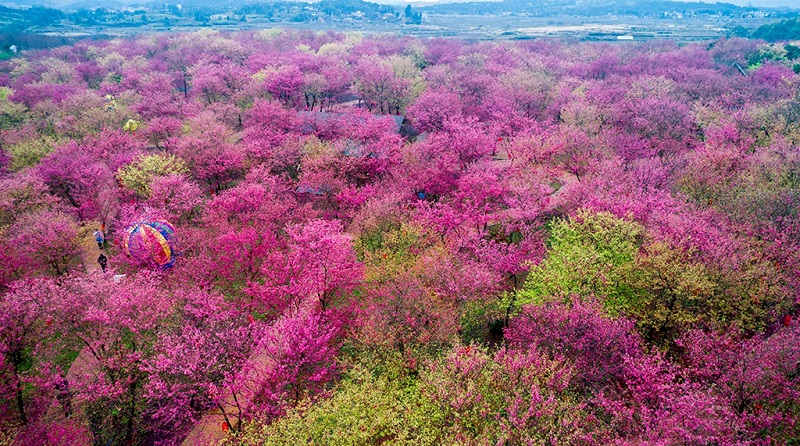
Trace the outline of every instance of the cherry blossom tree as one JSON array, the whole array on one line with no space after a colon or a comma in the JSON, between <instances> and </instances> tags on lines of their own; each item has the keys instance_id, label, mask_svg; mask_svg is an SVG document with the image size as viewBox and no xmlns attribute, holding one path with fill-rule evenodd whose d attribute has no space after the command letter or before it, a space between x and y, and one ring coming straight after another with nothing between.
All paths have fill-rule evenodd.
<instances>
[{"instance_id":1,"label":"cherry blossom tree","mask_svg":"<svg viewBox=\"0 0 800 446\"><path fill-rule=\"evenodd\" d=\"M261 271L261 280L251 282L247 290L266 307L280 311L288 308L292 311L297 311L309 303L322 309L327 309L344 298L358 286L363 271L354 254L349 236L343 234L340 223L317 220L313 220L303 225L291 225L286 228L288 235L287 249L273 252L268 256L268 260Z\"/></svg>"},{"instance_id":2,"label":"cherry blossom tree","mask_svg":"<svg viewBox=\"0 0 800 446\"><path fill-rule=\"evenodd\" d=\"M12 236L10 243L16 246L18 251L27 261L33 271L45 271L56 276L60 276L68 273L77 266L81 259L81 247L77 222L67 214L54 210L42 210L37 212L24 215L11 229Z\"/></svg>"}]
</instances>

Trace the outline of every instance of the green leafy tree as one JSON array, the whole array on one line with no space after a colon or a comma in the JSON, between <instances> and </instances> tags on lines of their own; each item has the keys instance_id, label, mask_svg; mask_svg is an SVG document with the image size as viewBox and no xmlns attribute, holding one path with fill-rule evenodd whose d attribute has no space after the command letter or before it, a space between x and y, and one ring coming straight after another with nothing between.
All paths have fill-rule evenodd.
<instances>
[{"instance_id":1,"label":"green leafy tree","mask_svg":"<svg viewBox=\"0 0 800 446\"><path fill-rule=\"evenodd\" d=\"M16 127L25 121L27 110L27 108L22 104L10 101L9 97L13 92L13 90L7 87L0 87L0 129L6 130Z\"/></svg>"},{"instance_id":2,"label":"green leafy tree","mask_svg":"<svg viewBox=\"0 0 800 446\"><path fill-rule=\"evenodd\" d=\"M11 156L10 170L15 171L19 171L31 166L35 166L42 159L53 151L54 141L47 137L42 137L15 144L8 147L8 151Z\"/></svg>"},{"instance_id":3,"label":"green leafy tree","mask_svg":"<svg viewBox=\"0 0 800 446\"><path fill-rule=\"evenodd\" d=\"M638 272L634 286L642 291L642 305L633 312L637 316L639 329L647 340L657 343L676 339L691 325L702 320L712 312L712 308L721 304L720 299L714 294L716 285L705 265L691 259L697 253L693 251L686 252L675 249L662 242L656 242L646 246L643 254L637 257L635 266Z\"/></svg>"},{"instance_id":4,"label":"green leafy tree","mask_svg":"<svg viewBox=\"0 0 800 446\"><path fill-rule=\"evenodd\" d=\"M149 197L150 193L150 183L152 179L159 176L178 175L188 172L186 164L182 159L174 155L161 155L155 154L140 157L131 163L121 168L117 171L117 177L123 186L141 196Z\"/></svg>"},{"instance_id":5,"label":"green leafy tree","mask_svg":"<svg viewBox=\"0 0 800 446\"><path fill-rule=\"evenodd\" d=\"M434 403L423 394L418 381L391 368L388 373L374 374L358 365L340 385L331 398L313 405L309 402L301 404L283 418L269 425L255 421L245 426L238 439L230 443L241 445L278 445L293 444L326 445L383 444L392 445L423 445L454 444L442 436L443 416Z\"/></svg>"},{"instance_id":6,"label":"green leafy tree","mask_svg":"<svg viewBox=\"0 0 800 446\"><path fill-rule=\"evenodd\" d=\"M516 295L516 305L521 306L528 303L540 304L552 300L568 301L571 295L586 297L594 295L601 299L605 310L613 316L637 306L641 297L632 280L637 273L634 261L642 243L644 230L639 224L604 212L596 213L586 210L580 210L573 219L555 221L550 230L550 249L547 257L539 264L532 267L523 288Z\"/></svg>"},{"instance_id":7,"label":"green leafy tree","mask_svg":"<svg viewBox=\"0 0 800 446\"><path fill-rule=\"evenodd\" d=\"M763 39L772 42L784 40L794 40L800 37L800 22L796 19L788 19L775 23L762 25L753 32L751 37L757 39Z\"/></svg>"},{"instance_id":8,"label":"green leafy tree","mask_svg":"<svg viewBox=\"0 0 800 446\"><path fill-rule=\"evenodd\" d=\"M626 316L635 319L637 327L647 341L660 347L671 348L684 331L697 327L710 327L720 331L733 329L751 332L762 329L779 314L788 310L788 302L780 297L784 293L781 280L769 262L755 257L731 269L704 263L696 248L676 246L648 236L640 224L602 212L596 213L581 209L571 220L557 220L551 228L550 249L546 258L539 264L532 267L522 290L516 293L511 306L518 307L527 304L541 305L549 302L558 301L569 304L576 298L583 301L598 299L608 317Z\"/></svg>"}]
</instances>

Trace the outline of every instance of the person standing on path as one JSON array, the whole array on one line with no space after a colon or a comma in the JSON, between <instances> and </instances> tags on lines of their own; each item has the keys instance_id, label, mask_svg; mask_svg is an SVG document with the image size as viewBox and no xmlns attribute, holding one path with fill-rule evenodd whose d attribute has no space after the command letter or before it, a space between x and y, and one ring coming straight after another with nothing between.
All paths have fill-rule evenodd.
<instances>
[{"instance_id":1,"label":"person standing on path","mask_svg":"<svg viewBox=\"0 0 800 446\"><path fill-rule=\"evenodd\" d=\"M65 376L60 376L55 384L56 396L57 401L61 404L64 414L65 418L69 418L72 414L72 410L71 406L72 400L72 394L69 388L69 383Z\"/></svg>"},{"instance_id":2,"label":"person standing on path","mask_svg":"<svg viewBox=\"0 0 800 446\"><path fill-rule=\"evenodd\" d=\"M101 253L97 260L97 261L101 268L104 273L106 272L107 264L107 257L102 253Z\"/></svg>"},{"instance_id":3,"label":"person standing on path","mask_svg":"<svg viewBox=\"0 0 800 446\"><path fill-rule=\"evenodd\" d=\"M102 232L98 228L93 234L98 244L99 249L103 249L104 240L104 236Z\"/></svg>"}]
</instances>

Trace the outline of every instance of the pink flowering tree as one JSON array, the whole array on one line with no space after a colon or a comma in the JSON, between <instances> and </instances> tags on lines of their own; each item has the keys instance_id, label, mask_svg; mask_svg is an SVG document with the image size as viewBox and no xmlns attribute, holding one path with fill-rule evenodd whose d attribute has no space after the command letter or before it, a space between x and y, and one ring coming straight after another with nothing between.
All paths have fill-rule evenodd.
<instances>
[{"instance_id":1,"label":"pink flowering tree","mask_svg":"<svg viewBox=\"0 0 800 446\"><path fill-rule=\"evenodd\" d=\"M203 196L199 186L183 175L154 176L150 183L150 194L147 200L147 206L162 211L169 221L178 224L189 222L195 218L203 201Z\"/></svg>"},{"instance_id":2,"label":"pink flowering tree","mask_svg":"<svg viewBox=\"0 0 800 446\"><path fill-rule=\"evenodd\" d=\"M42 408L37 406L36 398L42 395L24 390L26 386L31 383L36 371L36 355L52 332L51 326L53 322L49 307L49 296L45 293L41 293L36 285L23 286L19 283L6 294L0 297L0 374L3 378L0 387L0 394L3 402L13 408L18 422L23 425L34 422Z\"/></svg>"},{"instance_id":3,"label":"pink flowering tree","mask_svg":"<svg viewBox=\"0 0 800 446\"><path fill-rule=\"evenodd\" d=\"M292 162L299 163L298 153L293 157L286 159L287 151L292 146L286 146L298 124L298 119L296 111L284 108L277 102L258 99L245 117L245 132L243 140L246 146L248 157L260 162L266 162L280 172L289 170Z\"/></svg>"},{"instance_id":4,"label":"pink flowering tree","mask_svg":"<svg viewBox=\"0 0 800 446\"><path fill-rule=\"evenodd\" d=\"M97 158L73 142L60 148L43 160L39 167L40 175L52 192L63 200L64 204L73 209L79 220L83 220L95 218L101 210L100 196L104 189L113 188L113 175L109 168Z\"/></svg>"},{"instance_id":5,"label":"pink flowering tree","mask_svg":"<svg viewBox=\"0 0 800 446\"><path fill-rule=\"evenodd\" d=\"M94 436L102 441L135 441L142 426L142 414L146 408L146 401L142 398L143 386L146 382L145 359L156 343L158 331L172 311L175 300L169 293L156 287L157 277L145 273L115 281L111 276L98 274L72 278L54 287L51 291L55 300L52 310L56 315L54 324L67 338L76 342L82 349L77 361L82 364L75 372L69 385L77 404L82 407Z\"/></svg>"},{"instance_id":6,"label":"pink flowering tree","mask_svg":"<svg viewBox=\"0 0 800 446\"><path fill-rule=\"evenodd\" d=\"M800 356L798 323L789 316L783 316L779 322L777 330L770 335L759 335L749 339L740 339L728 333L707 333L697 330L688 332L678 343L686 349L686 373L694 380L707 386L731 415L731 422L738 428L740 441L753 442L765 441L769 438L776 441L789 441L798 434L798 367Z\"/></svg>"},{"instance_id":7,"label":"pink flowering tree","mask_svg":"<svg viewBox=\"0 0 800 446\"><path fill-rule=\"evenodd\" d=\"M216 196L207 203L202 219L206 229L197 233L197 237L187 241L186 250L190 257L188 261L194 266L190 268L192 280L212 281L230 296L237 295L248 282L256 280L270 253L283 246L278 234L287 223L301 220L304 214L298 207L293 195L284 181L267 173L262 169L252 170L245 182Z\"/></svg>"},{"instance_id":8,"label":"pink flowering tree","mask_svg":"<svg viewBox=\"0 0 800 446\"><path fill-rule=\"evenodd\" d=\"M258 281L249 282L248 292L267 308L282 310L288 308L296 311L308 304L326 309L346 298L359 284L363 273L362 268L353 251L350 238L344 234L340 223L320 220L313 220L303 225L292 225L287 227L288 238L287 249L271 253Z\"/></svg>"},{"instance_id":9,"label":"pink flowering tree","mask_svg":"<svg viewBox=\"0 0 800 446\"><path fill-rule=\"evenodd\" d=\"M325 313L304 310L293 316L287 316L279 319L266 331L258 347L258 369L252 371L252 378L246 385L252 404L251 415L268 422L280 416L289 408L295 405L305 398L315 399L323 395L327 384L338 376L338 368L335 358L338 351L338 339L342 326L342 320L337 317L326 317Z\"/></svg>"},{"instance_id":10,"label":"pink flowering tree","mask_svg":"<svg viewBox=\"0 0 800 446\"><path fill-rule=\"evenodd\" d=\"M176 145L175 152L189 163L194 178L215 192L219 192L226 185L240 176L242 171L243 154L235 147L230 144L231 135L229 130L215 119L211 114L206 112L194 118L188 124L189 132L180 139Z\"/></svg>"},{"instance_id":11,"label":"pink flowering tree","mask_svg":"<svg viewBox=\"0 0 800 446\"><path fill-rule=\"evenodd\" d=\"M597 420L588 416L584 405L571 400L568 381L575 372L569 365L547 358L534 349L527 351L513 351L502 349L491 355L483 346L457 346L422 375L423 388L443 414L448 433L458 442L485 441L515 443L536 440L544 442L559 441L579 441L593 436L591 432L598 426Z\"/></svg>"},{"instance_id":12,"label":"pink flowering tree","mask_svg":"<svg viewBox=\"0 0 800 446\"><path fill-rule=\"evenodd\" d=\"M240 421L242 404L246 404L238 393L242 373L262 331L260 322L234 308L219 295L197 290L180 292L176 321L161 329L153 353L146 361L142 368L149 378L143 390L149 404L148 417L154 421L154 436L166 439L178 437L200 419L203 414L210 409L217 408L224 414L228 425L236 427Z\"/></svg>"},{"instance_id":13,"label":"pink flowering tree","mask_svg":"<svg viewBox=\"0 0 800 446\"><path fill-rule=\"evenodd\" d=\"M37 212L24 215L15 225L10 228L11 238L10 242L17 247L18 253L27 259L28 267L35 271L44 271L57 276L63 275L76 268L80 262L82 249L79 237L77 222L67 214L54 210L42 210Z\"/></svg>"}]
</instances>

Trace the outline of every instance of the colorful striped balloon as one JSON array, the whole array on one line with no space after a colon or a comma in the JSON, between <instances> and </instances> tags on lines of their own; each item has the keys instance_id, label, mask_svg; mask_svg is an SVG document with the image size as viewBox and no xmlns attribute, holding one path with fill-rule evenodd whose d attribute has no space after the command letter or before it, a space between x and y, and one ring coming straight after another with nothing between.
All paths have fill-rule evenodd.
<instances>
[{"instance_id":1,"label":"colorful striped balloon","mask_svg":"<svg viewBox=\"0 0 800 446\"><path fill-rule=\"evenodd\" d=\"M163 269L169 268L174 265L175 260L174 251L174 244L176 239L174 226L165 220L150 220L135 223L126 229L123 241L123 248L127 254L144 263L154 264Z\"/></svg>"}]
</instances>

